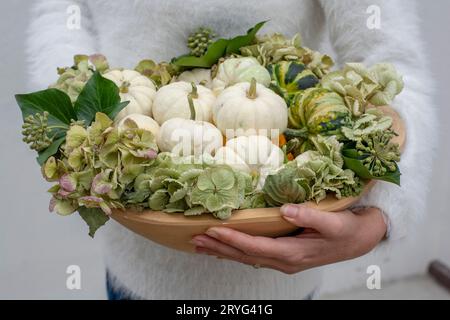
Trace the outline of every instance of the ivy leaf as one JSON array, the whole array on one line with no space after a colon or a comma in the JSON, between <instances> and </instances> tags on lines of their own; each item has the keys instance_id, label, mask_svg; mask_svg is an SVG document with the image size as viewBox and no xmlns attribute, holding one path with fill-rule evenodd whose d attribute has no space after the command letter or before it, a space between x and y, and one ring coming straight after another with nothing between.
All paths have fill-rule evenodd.
<instances>
[{"instance_id":1,"label":"ivy leaf","mask_svg":"<svg viewBox=\"0 0 450 320\"><path fill-rule=\"evenodd\" d=\"M227 55L237 53L239 53L240 48L243 47L247 46L252 44L258 32L264 25L267 21L262 21L255 25L253 28L249 29L246 35L238 36L230 40L230 41L227 47L226 53Z\"/></svg>"},{"instance_id":2,"label":"ivy leaf","mask_svg":"<svg viewBox=\"0 0 450 320\"><path fill-rule=\"evenodd\" d=\"M94 119L97 112L105 113L112 121L122 109L127 106L129 102L121 102L121 100L118 87L112 81L101 76L100 72L95 72L86 84L75 103L75 110L78 120L84 120L86 127L90 125Z\"/></svg>"},{"instance_id":3,"label":"ivy leaf","mask_svg":"<svg viewBox=\"0 0 450 320\"><path fill-rule=\"evenodd\" d=\"M83 220L86 222L89 227L89 235L93 238L97 230L102 226L109 220L109 216L108 216L100 209L96 208L92 208L80 207L78 211Z\"/></svg>"},{"instance_id":4,"label":"ivy leaf","mask_svg":"<svg viewBox=\"0 0 450 320\"><path fill-rule=\"evenodd\" d=\"M249 30L246 35L238 36L231 39L219 39L210 45L206 53L202 57L198 57L190 55L186 55L176 58L171 62L178 67L193 68L210 68L219 61L219 59L227 55L235 53L239 53L240 48L252 44L255 38L257 33L267 21L264 21L259 23Z\"/></svg>"},{"instance_id":5,"label":"ivy leaf","mask_svg":"<svg viewBox=\"0 0 450 320\"><path fill-rule=\"evenodd\" d=\"M65 136L62 137L54 141L53 142L48 148L43 151L40 152L37 158L37 163L41 166L46 162L48 158L54 155L58 152L59 148L64 142L66 138Z\"/></svg>"},{"instance_id":6,"label":"ivy leaf","mask_svg":"<svg viewBox=\"0 0 450 320\"><path fill-rule=\"evenodd\" d=\"M40 91L28 94L21 94L15 95L16 100L22 112L23 118L32 115L46 111L49 113L49 124L51 120L55 123L66 124L70 124L71 120L77 118L68 95L62 91L55 89L48 89L46 90Z\"/></svg>"},{"instance_id":7,"label":"ivy leaf","mask_svg":"<svg viewBox=\"0 0 450 320\"><path fill-rule=\"evenodd\" d=\"M377 177L372 175L368 169L363 163L357 151L353 149L343 150L344 167L353 171L358 176L363 179L372 180L378 180L396 184L396 185L400 186L400 181L401 175L400 170L398 166L396 166L396 170L394 172L390 172L385 175L381 177Z\"/></svg>"},{"instance_id":8,"label":"ivy leaf","mask_svg":"<svg viewBox=\"0 0 450 320\"><path fill-rule=\"evenodd\" d=\"M180 57L174 60L173 64L180 67L195 68L211 68L219 59L225 55L229 41L230 40L224 39L219 39L210 45L205 55L201 57L198 57L189 55Z\"/></svg>"},{"instance_id":9,"label":"ivy leaf","mask_svg":"<svg viewBox=\"0 0 450 320\"><path fill-rule=\"evenodd\" d=\"M49 112L48 121L48 125L52 127L57 127L52 130L52 134L58 139L64 136L72 120L77 120L77 116L74 110L69 97L66 93L57 89L49 89L40 91L28 94L19 94L15 96L17 102L22 112L23 120L28 116L46 112Z\"/></svg>"},{"instance_id":10,"label":"ivy leaf","mask_svg":"<svg viewBox=\"0 0 450 320\"><path fill-rule=\"evenodd\" d=\"M70 126L71 120L78 120L69 97L66 93L57 89L48 89L46 90L40 91L28 94L19 94L15 96L17 102L22 112L23 119L31 115L34 115L39 113L48 112L48 126L53 128L49 135L49 136L53 138L53 143L46 149L40 152L36 161L41 165L51 156L57 153L61 145L65 140L66 133Z\"/></svg>"}]
</instances>

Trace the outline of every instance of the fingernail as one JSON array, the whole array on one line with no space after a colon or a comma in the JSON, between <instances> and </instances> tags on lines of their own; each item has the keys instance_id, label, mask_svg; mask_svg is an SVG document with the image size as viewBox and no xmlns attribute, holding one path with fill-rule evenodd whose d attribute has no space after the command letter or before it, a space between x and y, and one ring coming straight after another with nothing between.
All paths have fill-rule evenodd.
<instances>
[{"instance_id":1,"label":"fingernail","mask_svg":"<svg viewBox=\"0 0 450 320\"><path fill-rule=\"evenodd\" d=\"M292 205L284 205L281 209L281 213L286 217L294 218L296 216L298 208L296 206Z\"/></svg>"},{"instance_id":2,"label":"fingernail","mask_svg":"<svg viewBox=\"0 0 450 320\"><path fill-rule=\"evenodd\" d=\"M213 229L210 229L206 231L206 235L209 235L207 236L214 238L218 238L219 236L219 232L218 234L217 230Z\"/></svg>"}]
</instances>

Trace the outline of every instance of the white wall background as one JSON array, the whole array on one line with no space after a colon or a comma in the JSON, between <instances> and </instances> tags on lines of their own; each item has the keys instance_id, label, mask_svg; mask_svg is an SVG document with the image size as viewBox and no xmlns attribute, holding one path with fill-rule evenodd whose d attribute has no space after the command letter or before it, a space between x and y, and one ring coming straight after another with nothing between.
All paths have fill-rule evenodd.
<instances>
[{"instance_id":1,"label":"white wall background","mask_svg":"<svg viewBox=\"0 0 450 320\"><path fill-rule=\"evenodd\" d=\"M13 98L14 93L25 92L24 32L28 19L28 5L32 1L20 0L0 1L0 28L2 35L0 42L0 176L0 299L38 299L101 299L105 297L104 280L104 270L98 238L95 242L88 237L86 227L78 216L63 218L47 212L49 196L45 193L49 185L42 181L39 169L34 160L34 155L21 141L20 133L21 117ZM430 260L438 258L450 264L450 232L450 214L448 210L450 192L450 149L449 138L450 100L449 80L450 62L450 44L448 40L450 1L442 0L427 1L421 0L420 5L424 35L428 45L429 57L437 85L436 103L439 107L442 140L441 149L434 166L434 187L427 218L416 233L411 235L409 241L392 246L389 255L372 255L353 261L327 267L324 291L333 292L355 286L364 286L367 276L365 272L368 265L377 264L381 266L384 281L424 272ZM82 272L82 290L71 291L66 289L66 268L71 264L80 265ZM429 80L424 79L425 86Z\"/></svg>"}]
</instances>

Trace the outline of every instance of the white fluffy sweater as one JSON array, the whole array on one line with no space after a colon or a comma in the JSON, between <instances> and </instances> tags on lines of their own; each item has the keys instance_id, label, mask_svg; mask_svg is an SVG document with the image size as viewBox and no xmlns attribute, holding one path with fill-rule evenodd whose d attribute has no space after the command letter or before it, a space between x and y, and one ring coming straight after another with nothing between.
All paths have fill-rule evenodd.
<instances>
[{"instance_id":1,"label":"white fluffy sweater","mask_svg":"<svg viewBox=\"0 0 450 320\"><path fill-rule=\"evenodd\" d=\"M414 221L424 214L431 165L432 143L435 134L436 118L429 98L430 78L426 71L426 61L420 39L414 2L403 0L246 0L130 0L126 1L104 0L89 1L45 0L34 4L27 46L32 89L43 89L56 79L55 67L70 65L73 54L101 52L107 56L112 66L133 67L140 59L166 60L186 52L184 44L189 33L201 26L212 26L221 37L244 33L248 27L262 20L271 20L261 32L282 32L289 36L302 32L305 45L318 50L323 42L330 44L339 62L362 62L369 65L384 61L394 63L404 76L406 88L393 104L406 121L408 132L407 146L400 165L402 173L402 187L379 182L360 204L379 207L387 214L391 222L391 241L405 235ZM314 270L291 276L268 270L255 270L250 267L209 257L184 254L154 244L128 231L111 221L104 231L106 260L107 267L120 284L138 296L151 299L160 298L232 298L301 299L319 284L320 274ZM71 5L78 5L81 10L81 29L71 31L65 26L70 15L67 11ZM372 30L366 27L370 14L366 11L372 4L381 8L381 28Z\"/></svg>"}]
</instances>

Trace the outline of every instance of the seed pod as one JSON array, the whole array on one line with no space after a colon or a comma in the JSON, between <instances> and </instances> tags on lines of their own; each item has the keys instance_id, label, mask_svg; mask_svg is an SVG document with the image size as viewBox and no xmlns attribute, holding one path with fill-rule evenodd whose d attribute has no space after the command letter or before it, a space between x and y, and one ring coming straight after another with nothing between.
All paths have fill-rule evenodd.
<instances>
[{"instance_id":1,"label":"seed pod","mask_svg":"<svg viewBox=\"0 0 450 320\"><path fill-rule=\"evenodd\" d=\"M200 28L189 36L187 44L188 48L191 49L190 54L198 57L203 56L206 52L209 45L216 36L216 35L211 29L205 28Z\"/></svg>"}]
</instances>

